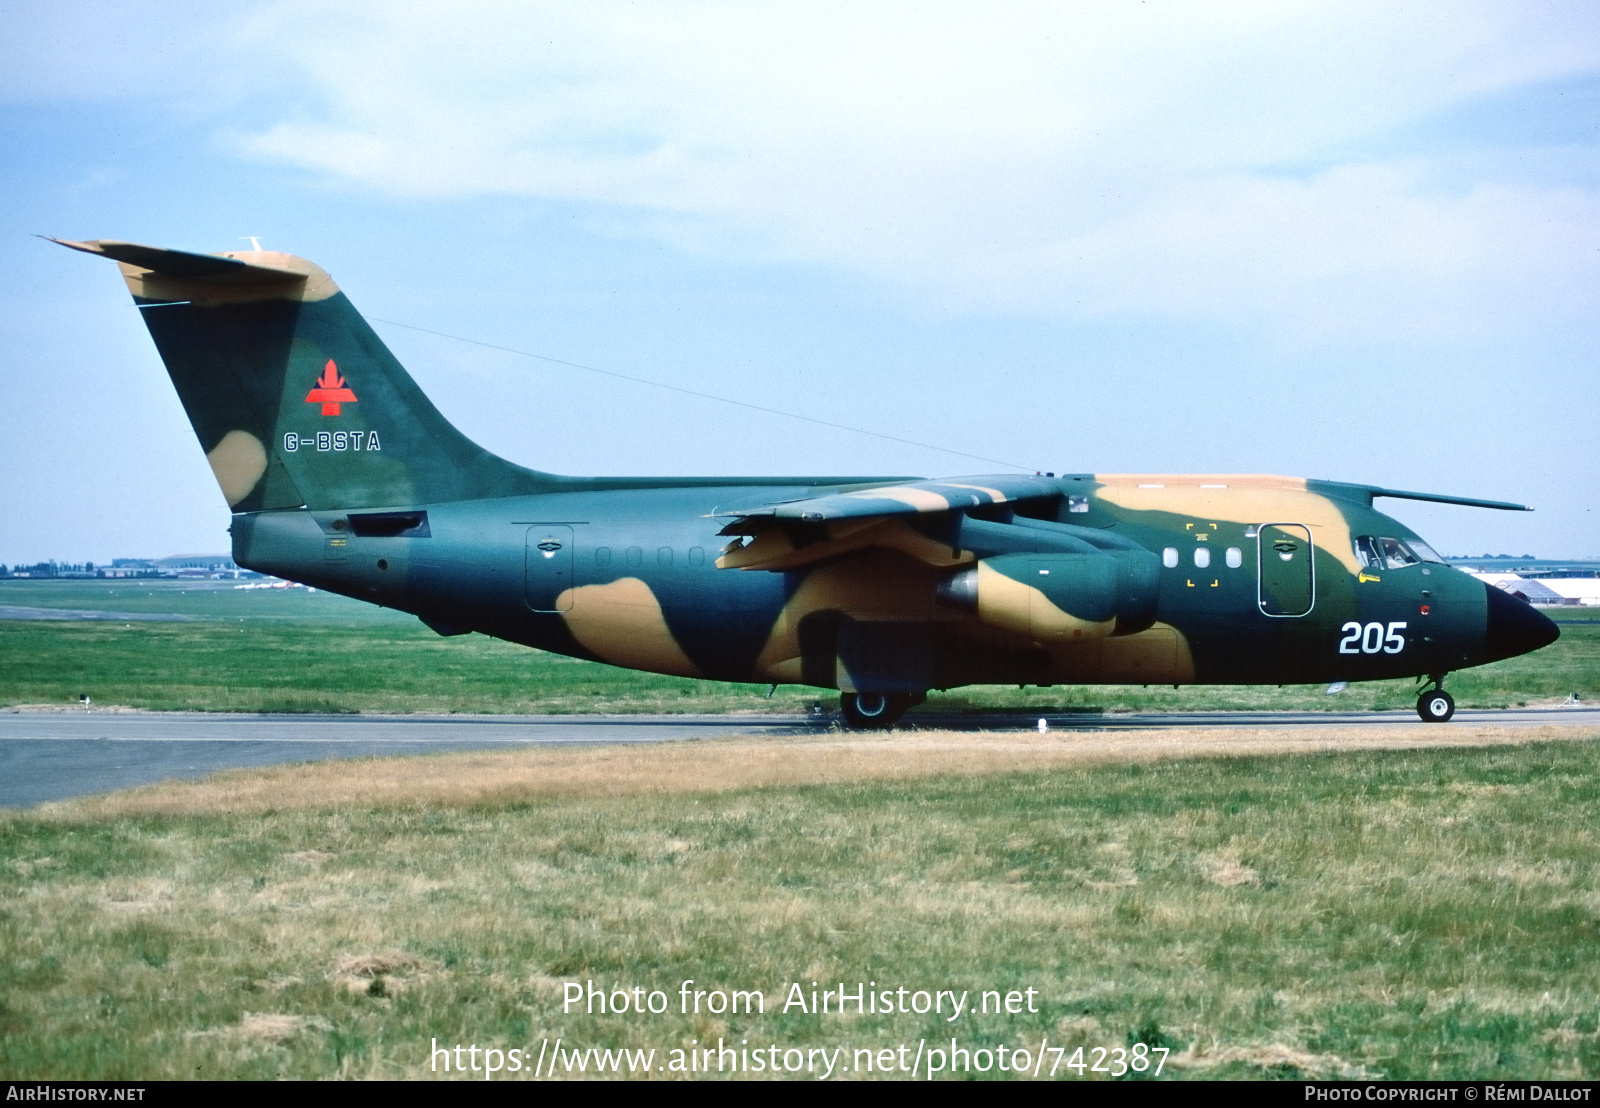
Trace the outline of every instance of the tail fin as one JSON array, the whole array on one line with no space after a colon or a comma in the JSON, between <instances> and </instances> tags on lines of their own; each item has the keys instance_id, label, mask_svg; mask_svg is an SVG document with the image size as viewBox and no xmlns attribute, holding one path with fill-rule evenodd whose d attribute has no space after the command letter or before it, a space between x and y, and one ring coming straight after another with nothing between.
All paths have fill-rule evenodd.
<instances>
[{"instance_id":1,"label":"tail fin","mask_svg":"<svg viewBox=\"0 0 1600 1108\"><path fill-rule=\"evenodd\" d=\"M198 255L113 241L52 242L117 260L225 496L235 513L304 506L314 509L393 506L533 493L549 487L552 477L505 461L472 443L440 414L324 270L301 258L272 251Z\"/></svg>"}]
</instances>

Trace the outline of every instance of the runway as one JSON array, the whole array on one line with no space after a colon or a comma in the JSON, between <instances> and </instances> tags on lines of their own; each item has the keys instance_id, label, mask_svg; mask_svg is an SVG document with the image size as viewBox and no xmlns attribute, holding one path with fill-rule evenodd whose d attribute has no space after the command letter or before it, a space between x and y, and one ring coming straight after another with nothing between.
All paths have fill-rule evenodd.
<instances>
[{"instance_id":1,"label":"runway","mask_svg":"<svg viewBox=\"0 0 1600 1108\"><path fill-rule=\"evenodd\" d=\"M222 770L297 762L537 745L563 746L666 742L745 735L811 735L834 726L832 718L795 715L633 716L498 716L267 715L90 711L12 711L0 713L0 807L15 808L177 778L197 778ZM1600 727L1600 708L1571 708L1458 711L1450 724L1422 724L1411 711L1352 713L1319 712L1053 713L1046 716L1051 731L1157 730L1176 727L1287 729L1338 726L1416 727L1434 734L1454 726L1537 727L1551 725ZM1038 714L993 712L955 715L933 713L908 715L904 727L959 731L1034 730Z\"/></svg>"}]
</instances>

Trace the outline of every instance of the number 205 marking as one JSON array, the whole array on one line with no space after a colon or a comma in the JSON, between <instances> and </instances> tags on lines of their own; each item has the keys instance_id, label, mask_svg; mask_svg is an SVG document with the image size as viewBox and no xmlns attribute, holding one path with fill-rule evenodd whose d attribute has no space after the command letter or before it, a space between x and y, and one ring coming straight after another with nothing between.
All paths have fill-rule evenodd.
<instances>
[{"instance_id":1,"label":"number 205 marking","mask_svg":"<svg viewBox=\"0 0 1600 1108\"><path fill-rule=\"evenodd\" d=\"M1339 645L1339 654L1355 654L1359 653L1374 654L1381 652L1395 654L1402 652L1407 642L1402 632L1408 625L1405 621L1390 622L1385 630L1384 624L1375 621L1364 625L1352 620L1341 627L1344 636Z\"/></svg>"}]
</instances>

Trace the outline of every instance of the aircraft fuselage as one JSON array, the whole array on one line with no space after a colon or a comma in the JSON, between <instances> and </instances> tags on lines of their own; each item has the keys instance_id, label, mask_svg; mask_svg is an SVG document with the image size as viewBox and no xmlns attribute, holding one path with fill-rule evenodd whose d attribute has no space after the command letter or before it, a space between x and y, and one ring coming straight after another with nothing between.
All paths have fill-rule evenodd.
<instances>
[{"instance_id":1,"label":"aircraft fuselage","mask_svg":"<svg viewBox=\"0 0 1600 1108\"><path fill-rule=\"evenodd\" d=\"M1481 582L1439 561L1364 565L1359 539L1421 545L1405 525L1361 504L1307 489L1251 486L1261 478L1099 478L1083 475L1057 478L1063 494L1039 513L1045 521L1106 530L1159 558L1153 621L1143 630L1044 641L940 603L936 590L964 554L975 564L990 551L960 549L938 566L896 549L864 548L790 570L718 568L727 540L716 512L816 495L814 486L763 485L609 490L385 508L382 512L282 511L239 516L234 527L235 559L243 566L413 613L448 631L478 631L541 649L659 673L746 682L800 682L826 687L912 692L977 683L1291 683L1368 680L1448 672L1518 652L1487 638L1491 597ZM426 520L395 535L364 521L409 513ZM1286 554L1273 546L1308 538ZM942 520L917 520L935 535Z\"/></svg>"}]
</instances>

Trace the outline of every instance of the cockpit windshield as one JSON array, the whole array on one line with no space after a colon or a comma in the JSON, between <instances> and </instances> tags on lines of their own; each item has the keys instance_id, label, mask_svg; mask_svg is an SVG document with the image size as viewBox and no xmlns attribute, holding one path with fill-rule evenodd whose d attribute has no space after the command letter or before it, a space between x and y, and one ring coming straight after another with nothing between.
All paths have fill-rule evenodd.
<instances>
[{"instance_id":1,"label":"cockpit windshield","mask_svg":"<svg viewBox=\"0 0 1600 1108\"><path fill-rule=\"evenodd\" d=\"M1383 537L1378 540L1383 556L1385 567L1389 569L1400 569L1410 565L1418 564L1420 560L1403 542L1395 538Z\"/></svg>"},{"instance_id":2,"label":"cockpit windshield","mask_svg":"<svg viewBox=\"0 0 1600 1108\"><path fill-rule=\"evenodd\" d=\"M1358 562L1366 569L1399 569L1424 562L1443 563L1443 559L1427 545L1418 540L1403 541L1397 538L1363 535L1354 537L1353 543Z\"/></svg>"}]
</instances>

